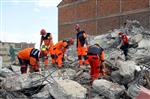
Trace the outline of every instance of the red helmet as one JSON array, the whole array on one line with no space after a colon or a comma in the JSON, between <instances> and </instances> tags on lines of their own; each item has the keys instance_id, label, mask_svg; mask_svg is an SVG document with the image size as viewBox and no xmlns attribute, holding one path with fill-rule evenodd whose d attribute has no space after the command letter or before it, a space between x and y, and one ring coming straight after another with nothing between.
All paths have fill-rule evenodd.
<instances>
[{"instance_id":1,"label":"red helmet","mask_svg":"<svg viewBox=\"0 0 150 99\"><path fill-rule=\"evenodd\" d=\"M77 30L80 29L80 25L78 24L77 23L74 27L76 31Z\"/></svg>"},{"instance_id":2,"label":"red helmet","mask_svg":"<svg viewBox=\"0 0 150 99\"><path fill-rule=\"evenodd\" d=\"M123 35L124 33L123 32L119 32L118 35Z\"/></svg>"},{"instance_id":3,"label":"red helmet","mask_svg":"<svg viewBox=\"0 0 150 99\"><path fill-rule=\"evenodd\" d=\"M44 29L43 28L40 32L41 35L45 35L46 34L46 30Z\"/></svg>"},{"instance_id":4,"label":"red helmet","mask_svg":"<svg viewBox=\"0 0 150 99\"><path fill-rule=\"evenodd\" d=\"M70 44L74 44L74 39L72 38L69 40Z\"/></svg>"}]
</instances>

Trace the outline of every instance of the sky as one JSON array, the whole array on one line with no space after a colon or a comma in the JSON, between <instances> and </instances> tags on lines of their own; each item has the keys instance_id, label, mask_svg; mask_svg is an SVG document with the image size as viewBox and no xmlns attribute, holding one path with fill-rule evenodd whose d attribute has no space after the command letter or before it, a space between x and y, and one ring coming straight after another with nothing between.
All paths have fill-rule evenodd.
<instances>
[{"instance_id":1,"label":"sky","mask_svg":"<svg viewBox=\"0 0 150 99\"><path fill-rule=\"evenodd\" d=\"M54 43L56 43L58 39L58 11L57 6L60 2L62 0L0 0L0 41L5 42L21 42L36 43L35 47L38 48L39 48L40 40L40 31L41 29L45 29L48 32L52 33Z\"/></svg>"}]
</instances>

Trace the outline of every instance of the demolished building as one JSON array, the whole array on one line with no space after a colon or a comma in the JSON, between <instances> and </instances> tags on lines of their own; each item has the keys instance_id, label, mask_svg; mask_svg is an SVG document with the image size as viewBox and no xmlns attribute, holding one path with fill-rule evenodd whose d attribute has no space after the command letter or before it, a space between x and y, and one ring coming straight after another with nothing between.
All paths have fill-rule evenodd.
<instances>
[{"instance_id":1,"label":"demolished building","mask_svg":"<svg viewBox=\"0 0 150 99\"><path fill-rule=\"evenodd\" d=\"M110 67L112 71L110 73L107 77L101 78L94 81L92 85L90 85L90 77L89 73L90 67L86 67L83 69L78 68L78 63L76 59L75 52L75 46L70 48L70 49L67 53L69 56L70 60L66 60L63 67L61 71L51 65L49 69L45 71L41 71L38 73L21 74L18 66L11 65L11 70L7 68L2 68L0 71L0 98L10 99L19 97L29 99L31 98L36 99L94 99L149 99L150 95L150 53L150 31L146 31L140 24L137 20L129 21L128 19L129 27L119 29L115 29L110 31L106 34L97 36L90 36L87 38L92 40L88 43L93 44L98 42L105 50L105 62L106 66ZM125 61L121 51L115 47L118 45L118 38L117 33L124 30L129 32L127 32L129 39L130 44L129 53L129 61Z\"/></svg>"}]
</instances>

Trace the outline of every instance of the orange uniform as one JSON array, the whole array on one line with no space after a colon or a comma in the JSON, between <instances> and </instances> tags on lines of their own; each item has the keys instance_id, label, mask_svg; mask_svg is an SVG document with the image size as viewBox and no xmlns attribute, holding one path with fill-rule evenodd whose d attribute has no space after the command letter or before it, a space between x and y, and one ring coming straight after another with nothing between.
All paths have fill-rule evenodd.
<instances>
[{"instance_id":1,"label":"orange uniform","mask_svg":"<svg viewBox=\"0 0 150 99\"><path fill-rule=\"evenodd\" d=\"M22 74L27 72L27 68L28 64L31 65L30 70L30 72L36 71L34 72L39 71L39 67L38 60L39 62L40 51L38 49L32 48L27 48L18 52L18 57L17 55L20 64L21 66L21 72Z\"/></svg>"},{"instance_id":2,"label":"orange uniform","mask_svg":"<svg viewBox=\"0 0 150 99\"><path fill-rule=\"evenodd\" d=\"M87 59L87 54L88 44L86 38L87 40L87 33L86 35L85 31L78 31L77 36L77 50L79 63L81 66L84 62L84 64L89 64L88 60ZM82 56L84 59L84 61L82 61Z\"/></svg>"},{"instance_id":3,"label":"orange uniform","mask_svg":"<svg viewBox=\"0 0 150 99\"><path fill-rule=\"evenodd\" d=\"M54 48L54 52L56 56L56 63L58 64L58 68L61 68L62 66L62 61L64 54L68 48L69 46L69 42L67 40L64 40L60 41L54 45L53 50Z\"/></svg>"},{"instance_id":4,"label":"orange uniform","mask_svg":"<svg viewBox=\"0 0 150 99\"><path fill-rule=\"evenodd\" d=\"M100 77L100 72L102 75L106 75L104 69L105 71L105 67L103 66L102 68L101 63L104 62L104 51L100 46L96 45L93 45L89 47L87 55L88 55L88 60L91 67L91 72L90 73L92 80L92 81ZM101 68L103 69L100 69Z\"/></svg>"},{"instance_id":5,"label":"orange uniform","mask_svg":"<svg viewBox=\"0 0 150 99\"><path fill-rule=\"evenodd\" d=\"M52 49L53 49L53 44L54 46L51 33L46 33L46 34L41 36L41 40L40 47L44 41L44 44L47 48L47 52L49 52L52 56L54 53ZM48 55L47 58L45 58L44 62L47 67L48 63ZM53 59L52 62L53 64Z\"/></svg>"}]
</instances>

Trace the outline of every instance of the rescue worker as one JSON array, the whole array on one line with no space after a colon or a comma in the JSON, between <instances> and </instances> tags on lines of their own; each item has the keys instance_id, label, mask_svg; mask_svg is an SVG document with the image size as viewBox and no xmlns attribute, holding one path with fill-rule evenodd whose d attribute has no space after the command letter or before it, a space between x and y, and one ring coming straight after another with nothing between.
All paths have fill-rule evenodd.
<instances>
[{"instance_id":1,"label":"rescue worker","mask_svg":"<svg viewBox=\"0 0 150 99\"><path fill-rule=\"evenodd\" d=\"M129 44L127 35L121 32L119 32L118 35L120 39L120 43L118 47L116 48L120 48L123 52L125 57L125 60L128 60L128 52Z\"/></svg>"},{"instance_id":2,"label":"rescue worker","mask_svg":"<svg viewBox=\"0 0 150 99\"><path fill-rule=\"evenodd\" d=\"M58 64L58 68L61 68L62 66L62 61L64 57L64 54L69 47L69 46L73 45L74 41L74 39L70 39L68 40L64 40L60 41L54 45L54 48L53 46L54 49L53 48L55 55L56 56L55 59L57 61L54 61Z\"/></svg>"},{"instance_id":3,"label":"rescue worker","mask_svg":"<svg viewBox=\"0 0 150 99\"><path fill-rule=\"evenodd\" d=\"M102 47L101 48L99 44L95 44L90 46L89 46L87 54L89 63L91 67L90 75L91 75L92 82L96 79L97 79L102 76L105 76L106 74L105 68L106 70L104 63L104 51Z\"/></svg>"},{"instance_id":4,"label":"rescue worker","mask_svg":"<svg viewBox=\"0 0 150 99\"><path fill-rule=\"evenodd\" d=\"M30 66L30 70L28 70L32 73L33 72L38 72L39 70L39 63L40 51L38 49L32 48L25 48L27 49L22 49L24 50L19 51L17 56L20 64L21 65L21 69L20 69L22 74L27 73L27 68L29 64Z\"/></svg>"},{"instance_id":5,"label":"rescue worker","mask_svg":"<svg viewBox=\"0 0 150 99\"><path fill-rule=\"evenodd\" d=\"M78 58L79 64L80 66L85 64L86 65L90 64L89 63L87 57L88 41L87 43L87 35L85 31L81 31L80 28L79 24L77 24L75 25L75 29L77 32L77 48Z\"/></svg>"},{"instance_id":6,"label":"rescue worker","mask_svg":"<svg viewBox=\"0 0 150 99\"><path fill-rule=\"evenodd\" d=\"M54 43L53 45L52 34L51 33L47 33L45 29L42 29L40 32L41 36L40 49L42 45L45 45L46 47L47 53L48 51L51 55L52 58L54 54L53 50L53 47ZM48 55L46 60L45 58L45 62L44 62L47 67L48 63ZM53 62L51 63L54 63L53 57L51 61Z\"/></svg>"}]
</instances>

